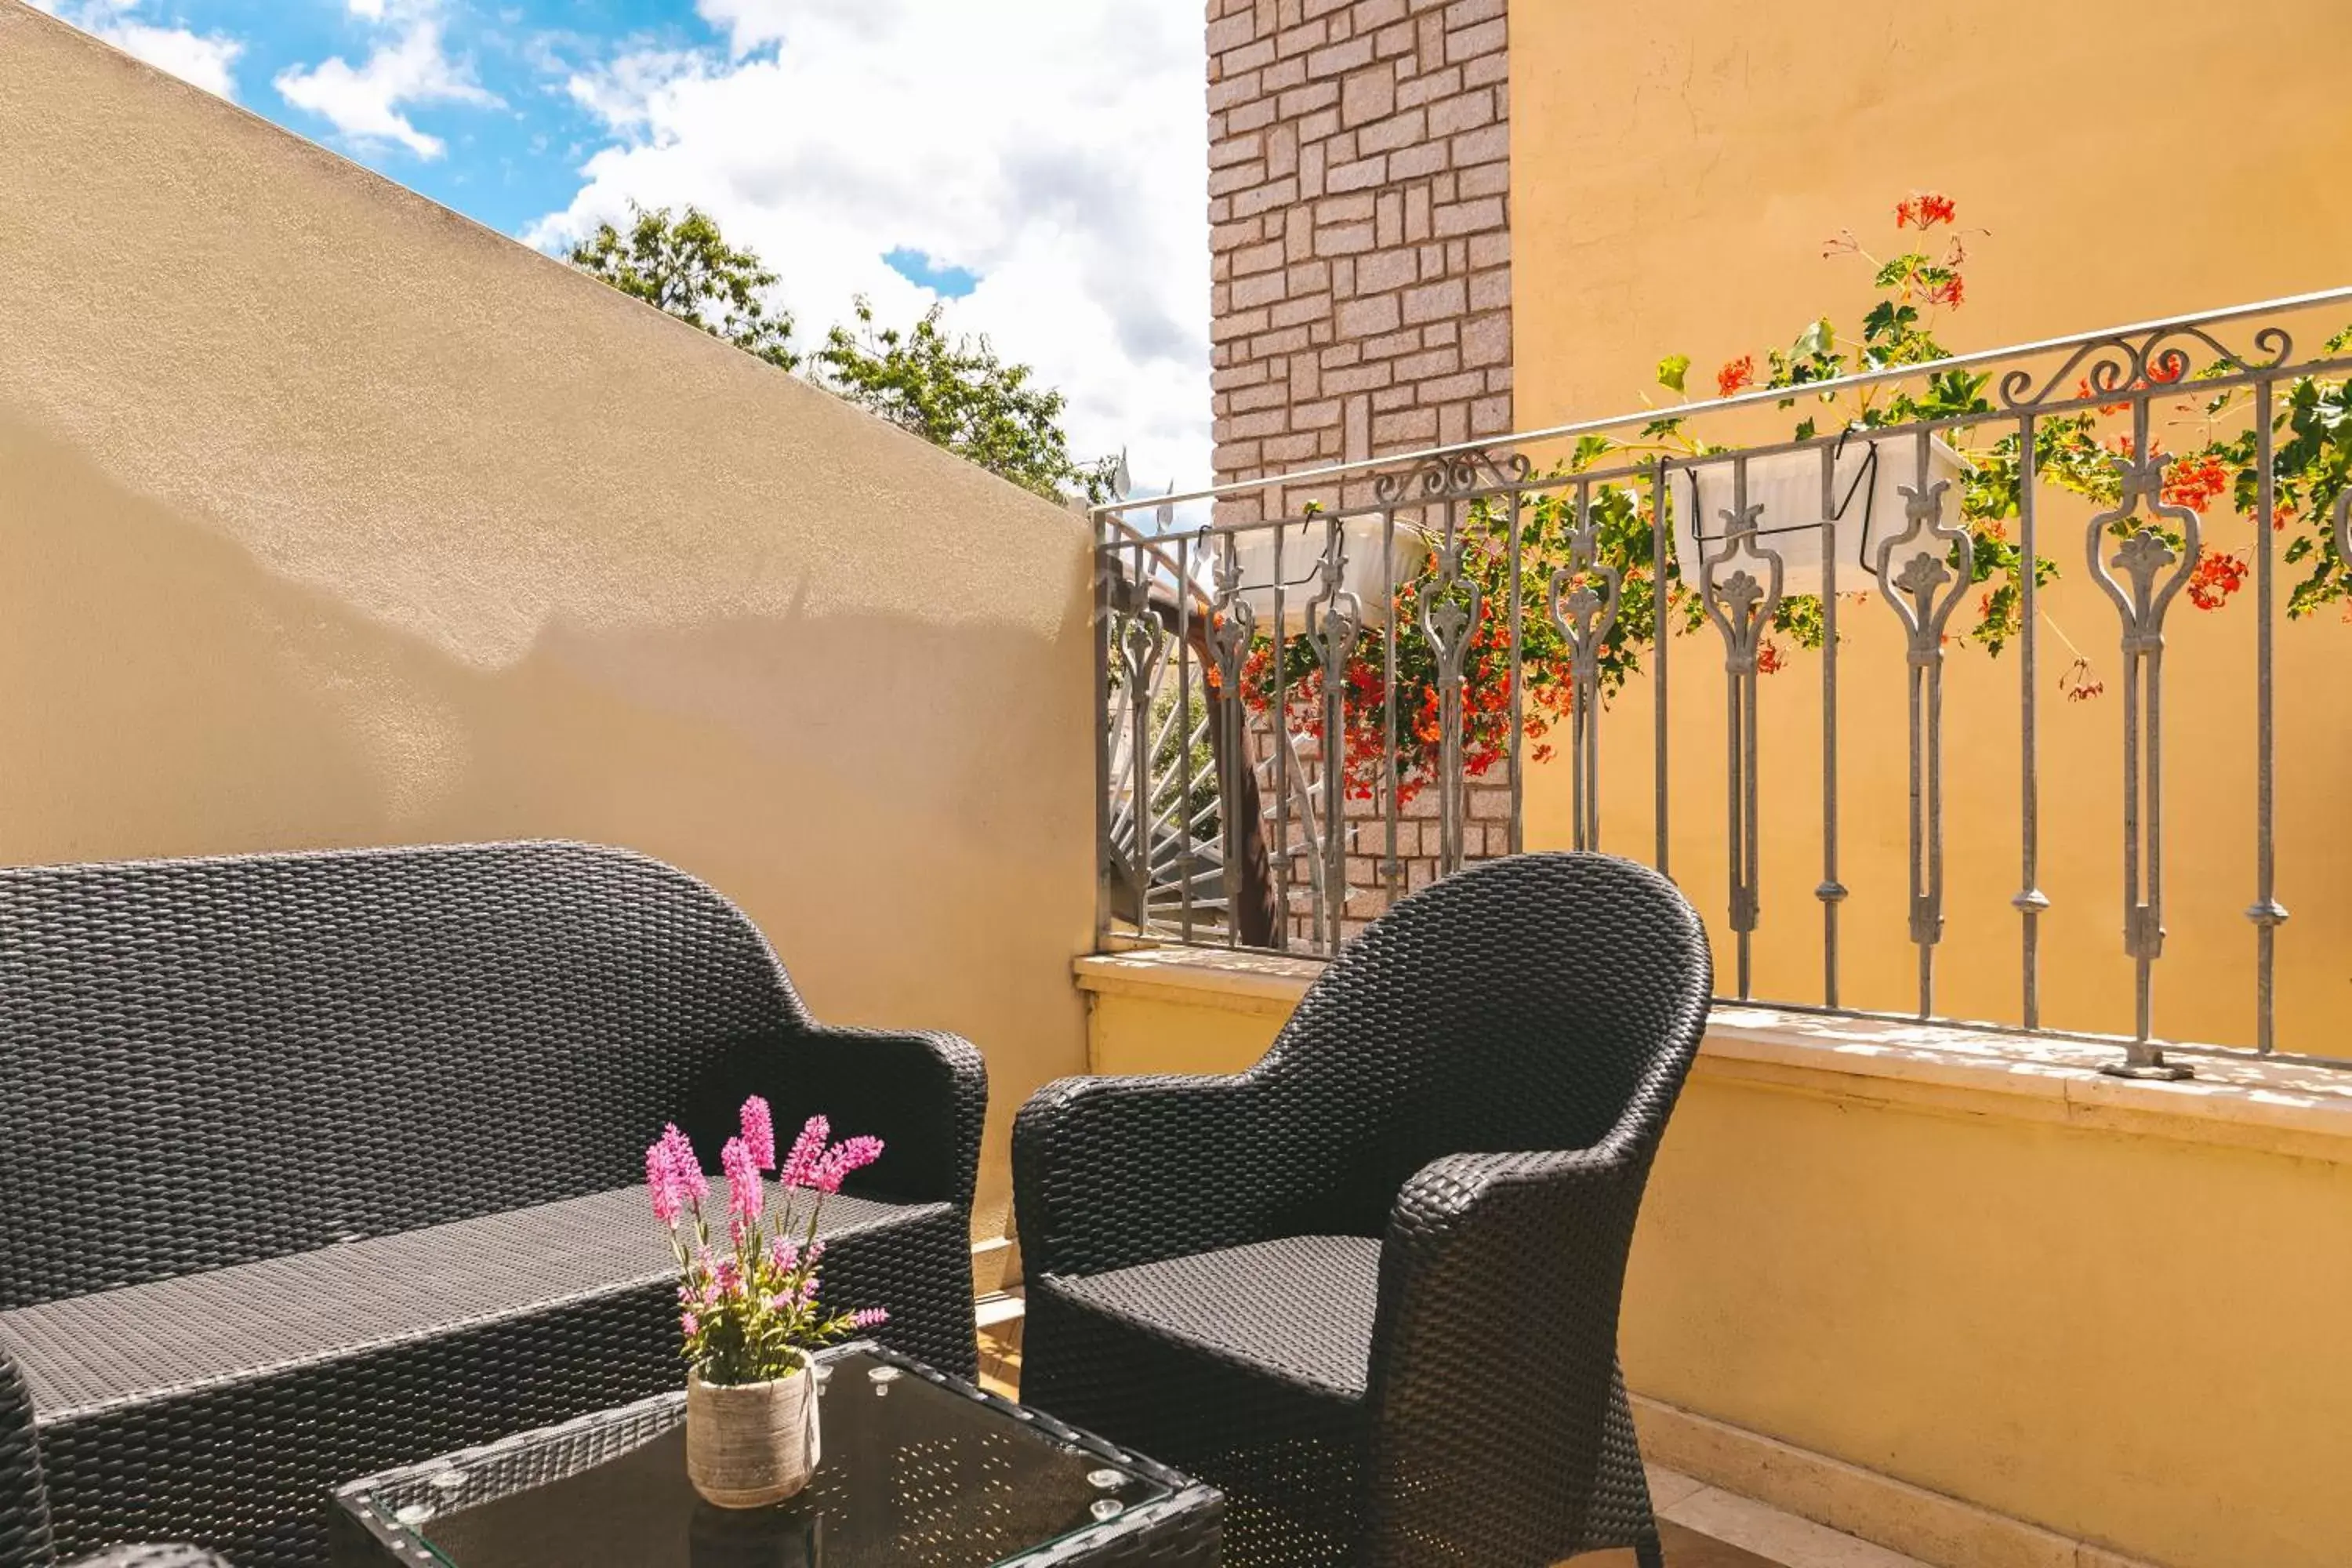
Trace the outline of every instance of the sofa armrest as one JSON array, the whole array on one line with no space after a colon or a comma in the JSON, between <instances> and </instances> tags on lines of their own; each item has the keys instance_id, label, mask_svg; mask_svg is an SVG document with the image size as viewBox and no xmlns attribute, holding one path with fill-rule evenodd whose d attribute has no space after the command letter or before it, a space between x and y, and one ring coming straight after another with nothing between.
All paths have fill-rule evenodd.
<instances>
[{"instance_id":1,"label":"sofa armrest","mask_svg":"<svg viewBox=\"0 0 2352 1568\"><path fill-rule=\"evenodd\" d=\"M37 1447L31 1394L15 1362L0 1350L0 1568L48 1568L54 1560L47 1500Z\"/></svg>"},{"instance_id":2,"label":"sofa armrest","mask_svg":"<svg viewBox=\"0 0 2352 1568\"><path fill-rule=\"evenodd\" d=\"M884 1158L852 1180L848 1191L897 1203L946 1202L968 1211L972 1201L987 1097L987 1076L981 1054L971 1044L951 1034L815 1026L801 1036L773 1062L772 1079L746 1090L764 1093L778 1108L778 1141L788 1144L803 1118L819 1112L829 1118L836 1137L869 1134L884 1140Z\"/></svg>"}]
</instances>

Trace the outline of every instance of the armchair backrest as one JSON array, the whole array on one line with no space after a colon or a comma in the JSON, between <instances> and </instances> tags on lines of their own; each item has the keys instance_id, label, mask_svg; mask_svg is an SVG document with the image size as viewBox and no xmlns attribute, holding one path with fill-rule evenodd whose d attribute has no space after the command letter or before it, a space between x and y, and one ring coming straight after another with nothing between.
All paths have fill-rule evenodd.
<instances>
[{"instance_id":1,"label":"armchair backrest","mask_svg":"<svg viewBox=\"0 0 2352 1568\"><path fill-rule=\"evenodd\" d=\"M1289 1216L1297 1228L1378 1236L1402 1183L1429 1161L1450 1153L1580 1150L1622 1138L1636 1158L1647 1159L1703 1035L1713 982L1704 922L1670 881L1638 863L1591 853L1539 853L1477 864L1402 899L1330 963L1251 1076L1263 1090L1262 1136L1311 1138L1318 1149L1299 1152L1318 1172L1309 1213Z\"/></svg>"},{"instance_id":2,"label":"armchair backrest","mask_svg":"<svg viewBox=\"0 0 2352 1568\"><path fill-rule=\"evenodd\" d=\"M806 1015L767 943L741 911L704 884L646 856L582 844L520 843L16 868L0 871L0 1182L11 1203L0 1237L0 1310L612 1188L642 1178L644 1145L673 1116L694 1132L729 1119L717 1100L746 1079L741 1057L807 1026Z\"/></svg>"}]
</instances>

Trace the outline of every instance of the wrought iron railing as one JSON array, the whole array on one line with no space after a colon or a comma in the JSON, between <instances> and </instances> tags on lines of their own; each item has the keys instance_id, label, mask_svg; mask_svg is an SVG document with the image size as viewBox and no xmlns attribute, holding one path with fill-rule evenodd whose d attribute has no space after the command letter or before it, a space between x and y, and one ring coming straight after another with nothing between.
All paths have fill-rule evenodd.
<instances>
[{"instance_id":1,"label":"wrought iron railing","mask_svg":"<svg viewBox=\"0 0 2352 1568\"><path fill-rule=\"evenodd\" d=\"M2352 545L2352 419L2343 391L2352 288L1723 398L1097 509L1103 936L1327 954L1401 892L1475 858L1527 847L1530 803L1543 807L1543 842L1639 850L1669 875L1692 847L1696 802L1722 780L1717 921L1730 993L1759 1000L1753 948L1765 920L1766 766L1767 682L1805 656L1819 663L1810 779L1779 758L1773 792L1803 783L1817 858L1818 984L1777 1004L1852 1013L1846 878L1865 871L1898 887L1916 968L1901 1016L1937 1019L1955 808L1947 778L1955 744L2014 752L2014 797L1960 802L1968 825L2013 816L2017 846L2015 1004L1994 1026L2056 1033L2044 1016L2053 906L2043 888L2046 704L2055 694L2116 703L2113 889L2130 970L2128 1016L2062 1031L2117 1043L2119 1073L2185 1077L2158 1024L2167 907L2167 650L2184 595L2210 608L2249 590L2234 623L2252 645L2242 742L2252 754L2242 830L2251 840L2250 940L2229 974L2196 978L2251 993L2243 1048L2282 1054L2274 987L2280 939L2277 696L2283 578L2300 614L2343 597ZM1857 744L1902 751L1907 799L1899 851L1852 852L1840 790ZM1967 643L2014 648L2014 722L1954 734L1949 684L2011 679ZM1842 659L1901 661L1901 713L1853 714ZM2046 600L2067 579L2094 585L2114 628L2104 639L2053 622ZM1680 712L1695 700L1721 704L1721 740L1696 756ZM2238 551L2208 537L2229 518L2248 535ZM1179 528L1180 508L1213 503L1211 524ZM2286 1041L2287 1052L2326 1060L2334 1041ZM2074 657L2053 679L2050 637ZM2208 725L2191 763L2221 744Z\"/></svg>"}]
</instances>

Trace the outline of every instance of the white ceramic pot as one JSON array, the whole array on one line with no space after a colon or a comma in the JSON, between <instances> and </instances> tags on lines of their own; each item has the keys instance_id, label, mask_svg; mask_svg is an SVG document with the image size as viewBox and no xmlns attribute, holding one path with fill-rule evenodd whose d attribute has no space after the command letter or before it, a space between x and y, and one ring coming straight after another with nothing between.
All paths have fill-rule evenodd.
<instances>
[{"instance_id":1,"label":"white ceramic pot","mask_svg":"<svg viewBox=\"0 0 2352 1568\"><path fill-rule=\"evenodd\" d=\"M690 1373L688 1391L687 1459L689 1479L699 1495L719 1508L758 1509L789 1499L805 1488L820 1459L819 1404L815 1369L803 1353L800 1371L786 1378L750 1384L726 1385L707 1384L698 1372Z\"/></svg>"}]
</instances>

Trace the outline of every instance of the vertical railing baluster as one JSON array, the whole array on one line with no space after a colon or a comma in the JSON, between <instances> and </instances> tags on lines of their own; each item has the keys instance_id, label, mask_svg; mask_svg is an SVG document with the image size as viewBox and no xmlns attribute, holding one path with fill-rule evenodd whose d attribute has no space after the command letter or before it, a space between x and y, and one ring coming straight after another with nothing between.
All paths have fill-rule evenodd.
<instances>
[{"instance_id":1,"label":"vertical railing baluster","mask_svg":"<svg viewBox=\"0 0 2352 1568\"><path fill-rule=\"evenodd\" d=\"M1321 826L1324 876L1318 900L1319 948L1323 956L1335 956L1342 942L1346 898L1345 740L1347 668L1361 629L1361 610L1359 597L1346 587L1347 555L1344 523L1336 513L1327 519L1327 543L1320 568L1321 586L1308 606L1308 636L1319 646L1322 660L1324 718L1321 751L1324 789L1324 815Z\"/></svg>"},{"instance_id":2,"label":"vertical railing baluster","mask_svg":"<svg viewBox=\"0 0 2352 1568\"><path fill-rule=\"evenodd\" d=\"M1151 688L1166 650L1150 601L1146 547L1139 541L1134 547L1132 574L1126 586L1126 622L1121 634L1121 665L1129 697L1131 810L1134 838L1132 870L1137 904L1136 925L1139 936L1150 931L1152 826L1151 778L1153 739L1150 723Z\"/></svg>"},{"instance_id":3,"label":"vertical railing baluster","mask_svg":"<svg viewBox=\"0 0 2352 1568\"><path fill-rule=\"evenodd\" d=\"M1652 647L1654 675L1654 866L1661 874L1671 877L1669 846L1669 714L1668 651L1671 638L1668 616L1668 493L1665 465L1660 461L1654 469L1652 479L1653 521Z\"/></svg>"},{"instance_id":4,"label":"vertical railing baluster","mask_svg":"<svg viewBox=\"0 0 2352 1568\"><path fill-rule=\"evenodd\" d=\"M1178 678L1176 735L1179 742L1178 765L1178 796L1172 815L1177 858L1175 868L1179 887L1181 940L1187 945L1192 944L1194 927L1192 869L1195 842L1192 803L1192 663L1191 647L1191 609L1193 582L1188 534L1176 537L1177 563L1175 593L1177 619L1176 646Z\"/></svg>"},{"instance_id":5,"label":"vertical railing baluster","mask_svg":"<svg viewBox=\"0 0 2352 1568\"><path fill-rule=\"evenodd\" d=\"M2125 945L2135 964L2136 1031L2125 1061L2103 1070L2126 1077L2175 1079L2189 1077L2189 1068L2167 1063L2153 1037L2153 971L2162 947L2162 630L2165 613L2194 570L2200 546L2200 524L2194 510L2162 500L2163 475L2168 459L2149 450L2149 395L2134 396L2131 456L2114 459L2122 484L2119 506L2095 516L2087 525L2086 546L2091 574L2116 605L2123 621ZM2144 506L2147 520L2122 543L2111 561L2105 551L2111 528L2138 514ZM2155 529L2158 521L2168 521L2180 530L2184 546L2176 552ZM2111 568L2120 568L2131 581L2128 591L2118 583Z\"/></svg>"},{"instance_id":6,"label":"vertical railing baluster","mask_svg":"<svg viewBox=\"0 0 2352 1568\"><path fill-rule=\"evenodd\" d=\"M1522 551L1523 496L1516 488L1509 494L1507 503L1508 542L1508 634L1509 723L1507 760L1509 769L1507 851L1514 856L1524 851L1523 729L1524 721L1523 554Z\"/></svg>"},{"instance_id":7,"label":"vertical railing baluster","mask_svg":"<svg viewBox=\"0 0 2352 1568\"><path fill-rule=\"evenodd\" d=\"M1950 482L1932 479L1933 436L1921 430L1916 438L1916 484L1897 486L1906 501L1906 529L1880 543L1874 563L1880 593L1906 630L1909 802L1907 853L1910 937L1917 949L1917 1016L1923 1019L1934 1016L1935 959L1943 930L1944 866L1942 773L1942 684L1945 637L1951 615L1970 586L1972 541L1965 525L1944 516Z\"/></svg>"},{"instance_id":8,"label":"vertical railing baluster","mask_svg":"<svg viewBox=\"0 0 2352 1568\"><path fill-rule=\"evenodd\" d=\"M1095 952L1104 951L1110 930L1115 847L1112 795L1112 692L1110 681L1112 620L1112 584L1117 574L1117 559L1109 543L1113 521L1108 513L1094 517L1093 584L1093 654L1096 699L1096 752L1097 843Z\"/></svg>"},{"instance_id":9,"label":"vertical railing baluster","mask_svg":"<svg viewBox=\"0 0 2352 1568\"><path fill-rule=\"evenodd\" d=\"M1244 863L1249 843L1248 829L1239 814L1252 769L1242 676L1255 635L1255 614L1241 594L1244 574L1235 533L1223 535L1221 552L1211 566L1213 589L1207 638L1217 686L1208 703L1215 728L1221 855L1221 880L1226 912L1227 947L1238 946ZM1211 530L1203 526L1200 533L1202 551L1213 549Z\"/></svg>"},{"instance_id":10,"label":"vertical railing baluster","mask_svg":"<svg viewBox=\"0 0 2352 1568\"><path fill-rule=\"evenodd\" d=\"M1276 890L1276 949L1286 952L1291 944L1290 884L1293 872L1290 857L1288 773L1291 748L1286 701L1286 664L1288 634L1285 613L1284 553L1287 525L1278 521L1274 525L1272 551L1273 574L1271 647L1274 697L1271 735L1274 755L1274 789L1276 816L1276 843L1271 872Z\"/></svg>"},{"instance_id":11,"label":"vertical railing baluster","mask_svg":"<svg viewBox=\"0 0 2352 1568\"><path fill-rule=\"evenodd\" d=\"M1570 650L1571 678L1570 727L1572 842L1578 850L1600 847L1598 742L1599 659L1603 643L1614 623L1622 595L1622 573L1600 558L1597 523L1591 514L1589 481L1577 484L1573 527L1568 531L1568 563L1554 570L1549 580L1547 599L1549 619Z\"/></svg>"},{"instance_id":12,"label":"vertical railing baluster","mask_svg":"<svg viewBox=\"0 0 2352 1568\"><path fill-rule=\"evenodd\" d=\"M1440 744L1440 843L1438 876L1450 875L1463 867L1466 798L1463 734L1465 659L1480 616L1483 596L1477 581L1464 572L1464 555L1470 542L1459 500L1444 503L1444 531L1438 568L1420 605L1419 625L1438 665Z\"/></svg>"},{"instance_id":13,"label":"vertical railing baluster","mask_svg":"<svg viewBox=\"0 0 2352 1568\"><path fill-rule=\"evenodd\" d=\"M2274 963L2276 930L2289 916L2276 898L2274 823L2274 630L2273 527L2275 510L2273 383L2265 379L2255 388L2254 407L2257 477L2256 534L2257 693L2257 755L2256 895L2246 913L2256 928L2256 1050L2266 1056L2275 1050Z\"/></svg>"},{"instance_id":14,"label":"vertical railing baluster","mask_svg":"<svg viewBox=\"0 0 2352 1568\"><path fill-rule=\"evenodd\" d=\"M1401 826L1401 773L1399 755L1398 620L1401 609L1392 571L1396 523L1393 507L1382 509L1382 568L1387 605L1383 634L1383 816L1384 850L1381 872L1386 902L1392 904L1402 892L1403 866L1399 855Z\"/></svg>"},{"instance_id":15,"label":"vertical railing baluster","mask_svg":"<svg viewBox=\"0 0 2352 1568\"><path fill-rule=\"evenodd\" d=\"M2038 656L2038 544L2036 526L2037 420L2030 411L2021 419L2018 500L2021 564L2020 578L2021 825L2021 889L2011 901L2021 916L2021 978L2022 1024L2029 1030L2040 1029L2039 921L2051 901L2039 887Z\"/></svg>"},{"instance_id":16,"label":"vertical railing baluster","mask_svg":"<svg viewBox=\"0 0 2352 1568\"><path fill-rule=\"evenodd\" d=\"M1760 915L1760 824L1757 687L1761 646L1782 595L1784 571L1780 554L1759 543L1758 524L1763 506L1748 502L1748 459L1744 454L1733 457L1733 507L1721 514L1727 528L1723 547L1712 555L1704 552L1700 588L1703 607L1726 642L1727 789L1727 828L1730 924L1737 936L1737 994L1744 1001L1752 994L1752 941ZM1767 574L1761 583L1744 565L1724 577L1721 568L1743 554Z\"/></svg>"},{"instance_id":17,"label":"vertical railing baluster","mask_svg":"<svg viewBox=\"0 0 2352 1568\"><path fill-rule=\"evenodd\" d=\"M1822 613L1822 879L1815 891L1823 910L1823 1005L1833 1010L1840 1005L1840 910L1849 892L1841 881L1839 807L1837 532L1836 468L1838 446L1834 442L1822 446L1822 581L1820 594Z\"/></svg>"}]
</instances>

